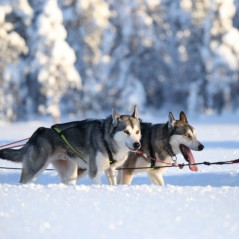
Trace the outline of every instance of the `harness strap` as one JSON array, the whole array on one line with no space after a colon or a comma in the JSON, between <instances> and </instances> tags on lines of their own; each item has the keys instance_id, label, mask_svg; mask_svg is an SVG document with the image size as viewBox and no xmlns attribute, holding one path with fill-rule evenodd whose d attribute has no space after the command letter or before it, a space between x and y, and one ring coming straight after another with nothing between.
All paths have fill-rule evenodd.
<instances>
[{"instance_id":1,"label":"harness strap","mask_svg":"<svg viewBox=\"0 0 239 239\"><path fill-rule=\"evenodd\" d=\"M151 163L151 168L154 168L155 166L156 160L154 159L155 157L155 153L152 146L152 124L149 131L149 142L148 146L150 159Z\"/></svg>"},{"instance_id":2,"label":"harness strap","mask_svg":"<svg viewBox=\"0 0 239 239\"><path fill-rule=\"evenodd\" d=\"M169 136L165 138L165 142L166 146L165 150L172 158L176 156L176 153L175 155L172 149L172 146L170 144L170 139L173 134L174 136L174 134L176 130L175 126L174 128L169 131L171 131L169 135L167 135ZM167 123L165 127L169 127L167 125Z\"/></svg>"},{"instance_id":3,"label":"harness strap","mask_svg":"<svg viewBox=\"0 0 239 239\"><path fill-rule=\"evenodd\" d=\"M55 126L53 126L52 129L55 130L55 131L61 138L66 145L77 155L80 159L86 163L87 163L86 161L80 153L71 145L63 133L63 132L64 131L59 128Z\"/></svg>"},{"instance_id":4,"label":"harness strap","mask_svg":"<svg viewBox=\"0 0 239 239\"><path fill-rule=\"evenodd\" d=\"M114 160L113 155L106 141L105 140L104 138L104 143L109 157L109 161L111 165L112 164L116 162L118 161Z\"/></svg>"},{"instance_id":5,"label":"harness strap","mask_svg":"<svg viewBox=\"0 0 239 239\"><path fill-rule=\"evenodd\" d=\"M149 167L154 168L155 168L156 161L155 158L155 153L152 146L152 141L151 137L152 133L152 125L151 128L149 132L149 145L148 143L149 152L151 160L151 166ZM172 158L176 156L173 151L171 146L169 142L170 142L170 137L175 133L176 129L174 128L175 129L171 130L170 134L166 137L164 141L165 143L165 147L164 149ZM168 129L168 127L166 123L165 128L167 131Z\"/></svg>"},{"instance_id":6,"label":"harness strap","mask_svg":"<svg viewBox=\"0 0 239 239\"><path fill-rule=\"evenodd\" d=\"M112 164L118 161L114 160L112 152L110 149L110 148L105 138L104 129L104 124L106 123L102 122L101 126L102 136L104 144L105 147L108 155L110 164Z\"/></svg>"}]
</instances>

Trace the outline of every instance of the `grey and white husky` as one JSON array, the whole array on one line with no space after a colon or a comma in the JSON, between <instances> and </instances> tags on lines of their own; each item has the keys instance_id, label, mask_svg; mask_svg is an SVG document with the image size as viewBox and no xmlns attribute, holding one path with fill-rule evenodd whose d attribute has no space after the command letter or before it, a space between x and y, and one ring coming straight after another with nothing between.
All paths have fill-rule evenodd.
<instances>
[{"instance_id":1,"label":"grey and white husky","mask_svg":"<svg viewBox=\"0 0 239 239\"><path fill-rule=\"evenodd\" d=\"M115 172L115 168L120 166L127 158L129 151L134 151L140 148L140 140L141 136L140 125L136 105L132 115L119 115L114 109L111 116L103 120L91 119L55 125L50 128L40 128L36 130L29 140L22 148L17 150L11 149L4 149L0 150L0 158L16 162L22 162L22 172L20 182L25 183L31 182L51 163L58 173L63 183L68 184L75 184L77 179L88 173L89 177L96 183L100 183L100 174L105 171L110 184L117 184Z\"/></svg>"},{"instance_id":2,"label":"grey and white husky","mask_svg":"<svg viewBox=\"0 0 239 239\"><path fill-rule=\"evenodd\" d=\"M142 136L141 141L141 146L140 150L153 158L155 158L157 162L148 159L141 155L134 153L130 153L128 159L124 163L122 167L129 169L119 170L118 181L121 184L130 184L132 180L134 175L138 172L147 171L148 175L151 180L153 184L164 185L164 181L162 175L166 168L155 169L151 170L145 169L132 169L139 167L151 167L152 163L156 166L163 166L167 165L159 161L162 161L167 163L171 162L172 158L176 155L180 153L184 156L185 160L191 164L195 163L195 161L191 150L201 151L204 147L198 140L196 136L196 131L192 126L188 124L187 118L184 112L180 112L180 119L176 120L170 111L168 123L162 124L141 123L141 132ZM196 165L192 165L188 167L193 171L197 171L198 169Z\"/></svg>"}]
</instances>

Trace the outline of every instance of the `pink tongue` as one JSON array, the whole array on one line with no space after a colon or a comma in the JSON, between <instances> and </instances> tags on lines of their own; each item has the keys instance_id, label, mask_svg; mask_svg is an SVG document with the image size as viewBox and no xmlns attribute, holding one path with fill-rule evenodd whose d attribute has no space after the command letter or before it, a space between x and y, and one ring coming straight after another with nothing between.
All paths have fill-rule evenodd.
<instances>
[{"instance_id":1,"label":"pink tongue","mask_svg":"<svg viewBox=\"0 0 239 239\"><path fill-rule=\"evenodd\" d=\"M193 155L190 149L188 147L187 152L188 160L190 164L194 164L195 162ZM198 171L198 167L195 165L190 165L189 167L191 171Z\"/></svg>"}]
</instances>

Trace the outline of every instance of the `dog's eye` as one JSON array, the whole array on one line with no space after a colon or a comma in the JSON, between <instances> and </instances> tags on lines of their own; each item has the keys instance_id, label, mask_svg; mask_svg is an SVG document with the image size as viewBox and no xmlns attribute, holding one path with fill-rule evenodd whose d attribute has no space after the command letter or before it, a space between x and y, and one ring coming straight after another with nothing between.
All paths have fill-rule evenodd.
<instances>
[{"instance_id":1,"label":"dog's eye","mask_svg":"<svg viewBox=\"0 0 239 239\"><path fill-rule=\"evenodd\" d=\"M138 130L137 129L136 134L139 134L140 131Z\"/></svg>"},{"instance_id":2,"label":"dog's eye","mask_svg":"<svg viewBox=\"0 0 239 239\"><path fill-rule=\"evenodd\" d=\"M189 134L185 134L186 137L191 140L192 138L193 137Z\"/></svg>"},{"instance_id":3,"label":"dog's eye","mask_svg":"<svg viewBox=\"0 0 239 239\"><path fill-rule=\"evenodd\" d=\"M128 130L124 130L124 132L126 135L130 135L129 131Z\"/></svg>"}]
</instances>

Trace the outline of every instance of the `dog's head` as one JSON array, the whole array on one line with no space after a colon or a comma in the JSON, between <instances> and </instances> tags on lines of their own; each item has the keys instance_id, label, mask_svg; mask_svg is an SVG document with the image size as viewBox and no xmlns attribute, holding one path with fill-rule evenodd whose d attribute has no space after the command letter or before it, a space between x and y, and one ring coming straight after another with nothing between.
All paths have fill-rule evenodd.
<instances>
[{"instance_id":1,"label":"dog's head","mask_svg":"<svg viewBox=\"0 0 239 239\"><path fill-rule=\"evenodd\" d=\"M182 154L185 159L185 160L191 164L195 163L195 161L192 153L191 150L199 151L203 150L204 147L197 138L195 129L190 125L188 123L187 118L184 112L182 112L181 111L179 120L175 120L175 119L172 113L170 111L169 116L168 127L171 134L170 140L169 142L172 148L174 154L182 153ZM196 165L194 165L189 166L192 171L197 171L198 169Z\"/></svg>"},{"instance_id":2,"label":"dog's head","mask_svg":"<svg viewBox=\"0 0 239 239\"><path fill-rule=\"evenodd\" d=\"M113 108L112 117L113 126L114 128L113 133L113 137L117 144L119 146L122 148L126 148L131 151L135 151L139 149L141 146L140 141L141 137L140 122L138 118L138 115L137 108L135 105L134 110L132 115L119 115Z\"/></svg>"}]
</instances>

